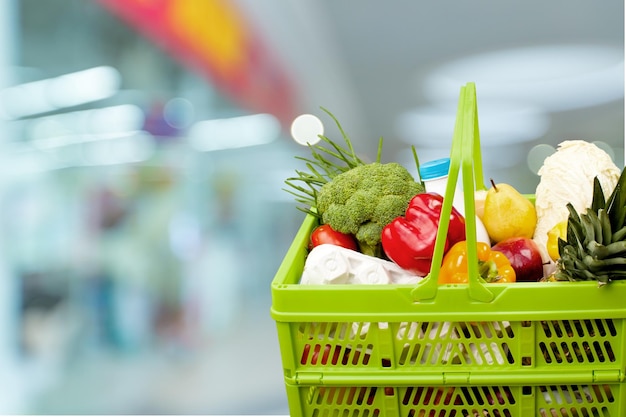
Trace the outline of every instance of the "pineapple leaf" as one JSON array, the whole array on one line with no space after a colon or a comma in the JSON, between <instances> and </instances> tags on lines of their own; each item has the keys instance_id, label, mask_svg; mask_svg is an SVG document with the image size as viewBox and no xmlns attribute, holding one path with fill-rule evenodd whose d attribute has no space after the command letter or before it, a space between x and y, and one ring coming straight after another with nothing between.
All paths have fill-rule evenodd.
<instances>
[{"instance_id":1,"label":"pineapple leaf","mask_svg":"<svg viewBox=\"0 0 626 417\"><path fill-rule=\"evenodd\" d=\"M605 196L600 182L596 175L593 182L593 193L591 205L590 209L597 213L599 209L605 208L606 202Z\"/></svg>"},{"instance_id":2,"label":"pineapple leaf","mask_svg":"<svg viewBox=\"0 0 626 417\"><path fill-rule=\"evenodd\" d=\"M567 203L567 208L569 212L569 215L567 227L567 242L577 242L578 249L582 252L584 251L582 243L585 239L585 232L584 228L582 224L581 218L571 203Z\"/></svg>"},{"instance_id":3,"label":"pineapple leaf","mask_svg":"<svg viewBox=\"0 0 626 417\"><path fill-rule=\"evenodd\" d=\"M607 212L610 219L612 230L616 231L624 227L626 220L626 191L623 190L626 188L626 168L623 169L615 187L608 199L606 204Z\"/></svg>"}]
</instances>

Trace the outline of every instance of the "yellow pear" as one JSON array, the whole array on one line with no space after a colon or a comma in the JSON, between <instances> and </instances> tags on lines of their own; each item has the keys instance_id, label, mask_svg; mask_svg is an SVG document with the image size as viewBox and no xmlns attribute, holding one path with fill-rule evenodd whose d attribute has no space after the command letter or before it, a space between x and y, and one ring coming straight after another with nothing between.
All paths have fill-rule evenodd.
<instances>
[{"instance_id":1,"label":"yellow pear","mask_svg":"<svg viewBox=\"0 0 626 417\"><path fill-rule=\"evenodd\" d=\"M496 184L491 180L492 186L487 192L484 204L483 223L492 241L496 243L512 237L521 237L532 238L534 233L537 221L535 206L512 186L504 183Z\"/></svg>"},{"instance_id":2,"label":"yellow pear","mask_svg":"<svg viewBox=\"0 0 626 417\"><path fill-rule=\"evenodd\" d=\"M484 216L484 209L485 201L487 193L487 190L476 190L475 193L475 214L482 220Z\"/></svg>"}]
</instances>

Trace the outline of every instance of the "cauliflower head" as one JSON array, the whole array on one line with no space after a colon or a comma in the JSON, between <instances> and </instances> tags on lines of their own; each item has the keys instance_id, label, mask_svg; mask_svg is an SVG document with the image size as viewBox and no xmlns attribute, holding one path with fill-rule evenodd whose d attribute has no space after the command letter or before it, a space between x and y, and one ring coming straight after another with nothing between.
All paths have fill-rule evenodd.
<instances>
[{"instance_id":1,"label":"cauliflower head","mask_svg":"<svg viewBox=\"0 0 626 417\"><path fill-rule=\"evenodd\" d=\"M376 162L358 166L338 175L319 189L316 200L318 213L324 223L328 224L337 231L354 235L358 242L362 252L373 256L382 257L381 235L384 227L397 217L404 215L407 207L412 197L424 191L424 187L420 182L416 182L408 170L398 163L383 163Z\"/></svg>"}]
</instances>

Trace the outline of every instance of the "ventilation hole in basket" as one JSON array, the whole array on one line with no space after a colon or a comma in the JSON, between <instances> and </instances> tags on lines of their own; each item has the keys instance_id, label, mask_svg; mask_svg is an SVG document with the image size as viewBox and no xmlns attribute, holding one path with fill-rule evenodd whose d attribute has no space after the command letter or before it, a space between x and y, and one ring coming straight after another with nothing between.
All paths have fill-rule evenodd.
<instances>
[{"instance_id":1,"label":"ventilation hole in basket","mask_svg":"<svg viewBox=\"0 0 626 417\"><path fill-rule=\"evenodd\" d=\"M370 323L361 323L359 327L359 332L357 332L357 337L362 340L363 340L367 337L370 326Z\"/></svg>"},{"instance_id":2,"label":"ventilation hole in basket","mask_svg":"<svg viewBox=\"0 0 626 417\"><path fill-rule=\"evenodd\" d=\"M449 388L445 388L445 396L443 396L443 403L444 405L448 405L455 404L459 396L454 394L456 394L456 389L453 387L447 387Z\"/></svg>"},{"instance_id":3,"label":"ventilation hole in basket","mask_svg":"<svg viewBox=\"0 0 626 417\"><path fill-rule=\"evenodd\" d=\"M532 325L532 321L521 321L520 323L521 327L531 327Z\"/></svg>"},{"instance_id":4,"label":"ventilation hole in basket","mask_svg":"<svg viewBox=\"0 0 626 417\"><path fill-rule=\"evenodd\" d=\"M513 364L515 363L515 359L513 354L508 344L509 343L503 342L502 345L502 350L505 354L506 359L509 364Z\"/></svg>"},{"instance_id":5,"label":"ventilation hole in basket","mask_svg":"<svg viewBox=\"0 0 626 417\"><path fill-rule=\"evenodd\" d=\"M521 362L522 366L532 366L532 357L528 356L524 356L521 358ZM514 363L511 361L509 361L509 363Z\"/></svg>"},{"instance_id":6,"label":"ventilation hole in basket","mask_svg":"<svg viewBox=\"0 0 626 417\"><path fill-rule=\"evenodd\" d=\"M356 345L354 350L351 353L351 359L353 359L349 362L353 365L357 365L359 362L359 358L361 354L362 345Z\"/></svg>"},{"instance_id":7,"label":"ventilation hole in basket","mask_svg":"<svg viewBox=\"0 0 626 417\"><path fill-rule=\"evenodd\" d=\"M356 392L357 392L357 387L350 387L345 389L347 389L346 405L350 405L354 404Z\"/></svg>"},{"instance_id":8,"label":"ventilation hole in basket","mask_svg":"<svg viewBox=\"0 0 626 417\"><path fill-rule=\"evenodd\" d=\"M472 386L471 391L476 401L476 404L481 405L485 405L487 401L484 394L479 387L473 387ZM482 388L485 389L485 387Z\"/></svg>"},{"instance_id":9,"label":"ventilation hole in basket","mask_svg":"<svg viewBox=\"0 0 626 417\"><path fill-rule=\"evenodd\" d=\"M323 339L327 332L327 330L329 327L329 323L325 322L321 322L323 323L320 323L318 332L317 334L318 338Z\"/></svg>"},{"instance_id":10,"label":"ventilation hole in basket","mask_svg":"<svg viewBox=\"0 0 626 417\"><path fill-rule=\"evenodd\" d=\"M401 338L405 340L409 340L424 339L425 332L428 326L427 324L423 324L416 322L408 322L402 324L401 328L402 332L402 336Z\"/></svg>"},{"instance_id":11,"label":"ventilation hole in basket","mask_svg":"<svg viewBox=\"0 0 626 417\"><path fill-rule=\"evenodd\" d=\"M564 331L562 327L564 323L564 322L553 321L552 323L555 336L559 338L563 337L564 333Z\"/></svg>"},{"instance_id":12,"label":"ventilation hole in basket","mask_svg":"<svg viewBox=\"0 0 626 417\"><path fill-rule=\"evenodd\" d=\"M350 323L345 323L345 322L340 324L337 330L336 334L336 338L339 340L346 340L350 335L350 331L352 327Z\"/></svg>"},{"instance_id":13,"label":"ventilation hole in basket","mask_svg":"<svg viewBox=\"0 0 626 417\"><path fill-rule=\"evenodd\" d=\"M576 332L576 335L579 337L583 337L585 334L582 324L580 320L574 320L573 323L573 328Z\"/></svg>"},{"instance_id":14,"label":"ventilation hole in basket","mask_svg":"<svg viewBox=\"0 0 626 417\"><path fill-rule=\"evenodd\" d=\"M300 362L301 365L303 365L307 364L310 348L310 344L305 344L307 345L304 345Z\"/></svg>"},{"instance_id":15,"label":"ventilation hole in basket","mask_svg":"<svg viewBox=\"0 0 626 417\"><path fill-rule=\"evenodd\" d=\"M476 402L475 401L471 395L467 387L462 387L460 388L461 394L464 396L458 395L456 400L455 403L460 403L457 405L472 405Z\"/></svg>"},{"instance_id":16,"label":"ventilation hole in basket","mask_svg":"<svg viewBox=\"0 0 626 417\"><path fill-rule=\"evenodd\" d=\"M562 356L566 362L571 363L574 361L574 360L570 351L569 344L565 342L562 342L560 346L561 346Z\"/></svg>"},{"instance_id":17,"label":"ventilation hole in basket","mask_svg":"<svg viewBox=\"0 0 626 417\"><path fill-rule=\"evenodd\" d=\"M366 351L363 358L363 363L364 365L368 365L373 349L373 344L368 344L367 347Z\"/></svg>"},{"instance_id":18,"label":"ventilation hole in basket","mask_svg":"<svg viewBox=\"0 0 626 417\"><path fill-rule=\"evenodd\" d=\"M424 356L423 363L426 363L435 364L438 362L439 358L439 354L441 353L442 347L440 343L438 343L434 345L434 346L430 344L427 346L431 348Z\"/></svg>"},{"instance_id":19,"label":"ventilation hole in basket","mask_svg":"<svg viewBox=\"0 0 626 417\"><path fill-rule=\"evenodd\" d=\"M606 397L607 401L612 403L613 402L615 401L615 396L614 398L613 392L610 385L606 384L605 383L602 387Z\"/></svg>"},{"instance_id":20,"label":"ventilation hole in basket","mask_svg":"<svg viewBox=\"0 0 626 417\"><path fill-rule=\"evenodd\" d=\"M612 336L616 336L617 335L617 331L615 327L614 321L611 319L607 319L606 322L607 327L610 335Z\"/></svg>"},{"instance_id":21,"label":"ventilation hole in basket","mask_svg":"<svg viewBox=\"0 0 626 417\"><path fill-rule=\"evenodd\" d=\"M586 355L588 363L589 362L595 362L595 361L592 350L589 344L589 342L585 341L584 341L582 345L583 351Z\"/></svg>"},{"instance_id":22,"label":"ventilation hole in basket","mask_svg":"<svg viewBox=\"0 0 626 417\"><path fill-rule=\"evenodd\" d=\"M546 361L547 363L551 363L554 361L560 363L561 363L561 356L560 356L556 346L556 343L552 342L549 346L545 346L545 351L541 350L544 352L544 356L546 357Z\"/></svg>"},{"instance_id":23,"label":"ventilation hole in basket","mask_svg":"<svg viewBox=\"0 0 626 417\"><path fill-rule=\"evenodd\" d=\"M376 394L378 390L378 387L371 387L369 390L369 394L367 398L367 405L373 405L376 397Z\"/></svg>"},{"instance_id":24,"label":"ventilation hole in basket","mask_svg":"<svg viewBox=\"0 0 626 417\"><path fill-rule=\"evenodd\" d=\"M434 340L441 338L440 334L442 329L448 329L450 324L444 323L435 322L431 322L427 324L425 331L424 338Z\"/></svg>"},{"instance_id":25,"label":"ventilation hole in basket","mask_svg":"<svg viewBox=\"0 0 626 417\"><path fill-rule=\"evenodd\" d=\"M423 348L420 353L421 354L416 357L416 363L423 364L427 363L430 351L432 350L432 347L430 343L428 343L423 345Z\"/></svg>"},{"instance_id":26,"label":"ventilation hole in basket","mask_svg":"<svg viewBox=\"0 0 626 417\"><path fill-rule=\"evenodd\" d=\"M336 389L336 393L335 400L334 404L340 405L343 404L345 395L348 388L344 387L337 387Z\"/></svg>"},{"instance_id":27,"label":"ventilation hole in basket","mask_svg":"<svg viewBox=\"0 0 626 417\"><path fill-rule=\"evenodd\" d=\"M390 368L391 366L391 360L388 358L382 358L381 361L381 366L385 368Z\"/></svg>"},{"instance_id":28,"label":"ventilation hole in basket","mask_svg":"<svg viewBox=\"0 0 626 417\"><path fill-rule=\"evenodd\" d=\"M505 395L506 401L507 399L507 404L515 404L516 402L513 392L509 386L503 386L505 387L501 387Z\"/></svg>"},{"instance_id":29,"label":"ventilation hole in basket","mask_svg":"<svg viewBox=\"0 0 626 417\"><path fill-rule=\"evenodd\" d=\"M541 324L541 328L543 329L545 337L549 338L553 335L552 334L551 328L549 322L542 321Z\"/></svg>"},{"instance_id":30,"label":"ventilation hole in basket","mask_svg":"<svg viewBox=\"0 0 626 417\"><path fill-rule=\"evenodd\" d=\"M339 345L335 345L333 352L331 364L333 365L337 365L341 356L342 347Z\"/></svg>"},{"instance_id":31,"label":"ventilation hole in basket","mask_svg":"<svg viewBox=\"0 0 626 417\"><path fill-rule=\"evenodd\" d=\"M398 325L398 329L396 333L396 338L399 340L405 340L409 334L408 330L410 326L410 323L406 322L400 322Z\"/></svg>"},{"instance_id":32,"label":"ventilation hole in basket","mask_svg":"<svg viewBox=\"0 0 626 417\"><path fill-rule=\"evenodd\" d=\"M321 349L321 345L317 344L313 346L313 348L310 360L310 364L315 365L317 365L319 358L320 351Z\"/></svg>"},{"instance_id":33,"label":"ventilation hole in basket","mask_svg":"<svg viewBox=\"0 0 626 417\"><path fill-rule=\"evenodd\" d=\"M582 354L581 349L578 343L579 342L573 341L571 344L571 351L573 355L571 356L575 357L578 363L582 363L586 360Z\"/></svg>"},{"instance_id":34,"label":"ventilation hole in basket","mask_svg":"<svg viewBox=\"0 0 626 417\"><path fill-rule=\"evenodd\" d=\"M483 322L481 325L483 331L486 338L493 338L495 333L493 327L492 328L493 323L489 322Z\"/></svg>"},{"instance_id":35,"label":"ventilation hole in basket","mask_svg":"<svg viewBox=\"0 0 626 417\"><path fill-rule=\"evenodd\" d=\"M399 365L403 365L407 364L410 350L411 350L411 346L408 344L404 344L399 357L398 362Z\"/></svg>"},{"instance_id":36,"label":"ventilation hole in basket","mask_svg":"<svg viewBox=\"0 0 626 417\"><path fill-rule=\"evenodd\" d=\"M336 387L329 387L325 389L325 393L324 398L322 402L324 402L329 405L333 404L334 396L336 389Z\"/></svg>"},{"instance_id":37,"label":"ventilation hole in basket","mask_svg":"<svg viewBox=\"0 0 626 417\"><path fill-rule=\"evenodd\" d=\"M558 349L557 343L553 342L551 344L550 342L550 347L554 355L554 359L555 359L557 363L562 363L562 358Z\"/></svg>"},{"instance_id":38,"label":"ventilation hole in basket","mask_svg":"<svg viewBox=\"0 0 626 417\"><path fill-rule=\"evenodd\" d=\"M605 402L603 391L603 386L601 385L592 385L589 390L589 402L594 402L601 403Z\"/></svg>"},{"instance_id":39,"label":"ventilation hole in basket","mask_svg":"<svg viewBox=\"0 0 626 417\"><path fill-rule=\"evenodd\" d=\"M322 386L321 388L320 386L316 394L315 401L316 404L321 405L323 402L325 395L326 389L327 388Z\"/></svg>"},{"instance_id":40,"label":"ventilation hole in basket","mask_svg":"<svg viewBox=\"0 0 626 417\"><path fill-rule=\"evenodd\" d=\"M594 341L593 343L594 351L596 352L597 358L599 362L605 362L606 359L600 343L598 341Z\"/></svg>"},{"instance_id":41,"label":"ventilation hole in basket","mask_svg":"<svg viewBox=\"0 0 626 417\"><path fill-rule=\"evenodd\" d=\"M357 405L361 405L363 404L367 394L367 387L361 387L357 388L357 397L355 401L355 402Z\"/></svg>"},{"instance_id":42,"label":"ventilation hole in basket","mask_svg":"<svg viewBox=\"0 0 626 417\"><path fill-rule=\"evenodd\" d=\"M329 353L330 355L331 346L327 344L323 346L323 351L320 344L320 347L317 360L321 365L325 365L328 363Z\"/></svg>"},{"instance_id":43,"label":"ventilation hole in basket","mask_svg":"<svg viewBox=\"0 0 626 417\"><path fill-rule=\"evenodd\" d=\"M546 362L547 364L552 363L552 359L550 355L546 345L544 342L540 342L539 345L540 350L543 355L544 359Z\"/></svg>"},{"instance_id":44,"label":"ventilation hole in basket","mask_svg":"<svg viewBox=\"0 0 626 417\"><path fill-rule=\"evenodd\" d=\"M471 338L472 336L470 329L474 332L475 336L476 337L480 338L480 331L477 326L472 325L472 324L465 323L459 324L459 329L462 334L465 338Z\"/></svg>"},{"instance_id":45,"label":"ventilation hole in basket","mask_svg":"<svg viewBox=\"0 0 626 417\"><path fill-rule=\"evenodd\" d=\"M608 360L611 362L615 362L616 360L616 358L611 344L609 341L605 341L604 343L604 347L607 353Z\"/></svg>"},{"instance_id":46,"label":"ventilation hole in basket","mask_svg":"<svg viewBox=\"0 0 626 417\"><path fill-rule=\"evenodd\" d=\"M309 325L306 333L309 338L309 339L313 339L317 337L318 332L317 329L319 325L318 323L309 323Z\"/></svg>"},{"instance_id":47,"label":"ventilation hole in basket","mask_svg":"<svg viewBox=\"0 0 626 417\"><path fill-rule=\"evenodd\" d=\"M422 404L427 405L427 404L424 399L422 399L423 396L426 390L425 388L421 387L417 387L415 388L409 388L411 403L414 405Z\"/></svg>"},{"instance_id":48,"label":"ventilation hole in basket","mask_svg":"<svg viewBox=\"0 0 626 417\"><path fill-rule=\"evenodd\" d=\"M604 337L607 335L607 331L605 328L605 323L603 320L599 319L600 320L596 320L596 325L598 329L598 332L600 336Z\"/></svg>"},{"instance_id":49,"label":"ventilation hole in basket","mask_svg":"<svg viewBox=\"0 0 626 417\"><path fill-rule=\"evenodd\" d=\"M593 321L589 320L584 320L584 322L587 332L588 336L595 336L596 331L595 330L594 326Z\"/></svg>"},{"instance_id":50,"label":"ventilation hole in basket","mask_svg":"<svg viewBox=\"0 0 626 417\"><path fill-rule=\"evenodd\" d=\"M480 348L474 343L468 343L468 349L467 349L473 356L474 361L479 365L480 365L484 362L480 353ZM469 364L473 363L472 358L469 354L467 357L467 363Z\"/></svg>"},{"instance_id":51,"label":"ventilation hole in basket","mask_svg":"<svg viewBox=\"0 0 626 417\"><path fill-rule=\"evenodd\" d=\"M413 345L405 344L401 352L398 363L400 365L415 365L418 354L420 349L420 345Z\"/></svg>"},{"instance_id":52,"label":"ventilation hole in basket","mask_svg":"<svg viewBox=\"0 0 626 417\"><path fill-rule=\"evenodd\" d=\"M410 404L411 396L412 393L414 388L412 387L408 387L404 390L404 394L402 397L401 402L403 405L407 405Z\"/></svg>"}]
</instances>

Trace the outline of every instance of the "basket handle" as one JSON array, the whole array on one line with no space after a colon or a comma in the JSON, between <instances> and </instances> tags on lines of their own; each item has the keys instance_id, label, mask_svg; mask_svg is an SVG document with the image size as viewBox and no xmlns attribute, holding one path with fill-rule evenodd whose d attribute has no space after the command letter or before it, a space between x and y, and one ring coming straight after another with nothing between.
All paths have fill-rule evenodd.
<instances>
[{"instance_id":1,"label":"basket handle","mask_svg":"<svg viewBox=\"0 0 626 417\"><path fill-rule=\"evenodd\" d=\"M494 295L481 280L478 268L475 204L474 189L486 189L484 184L480 146L475 83L469 83L461 87L451 151L449 173L430 272L412 291L413 300L423 302L435 299L439 287L438 278L444 252L444 247L449 225L449 220L458 177L461 169L463 190L469 190L472 192L464 192L465 220L469 277L468 293L471 299L482 302L489 302L494 299Z\"/></svg>"}]
</instances>

